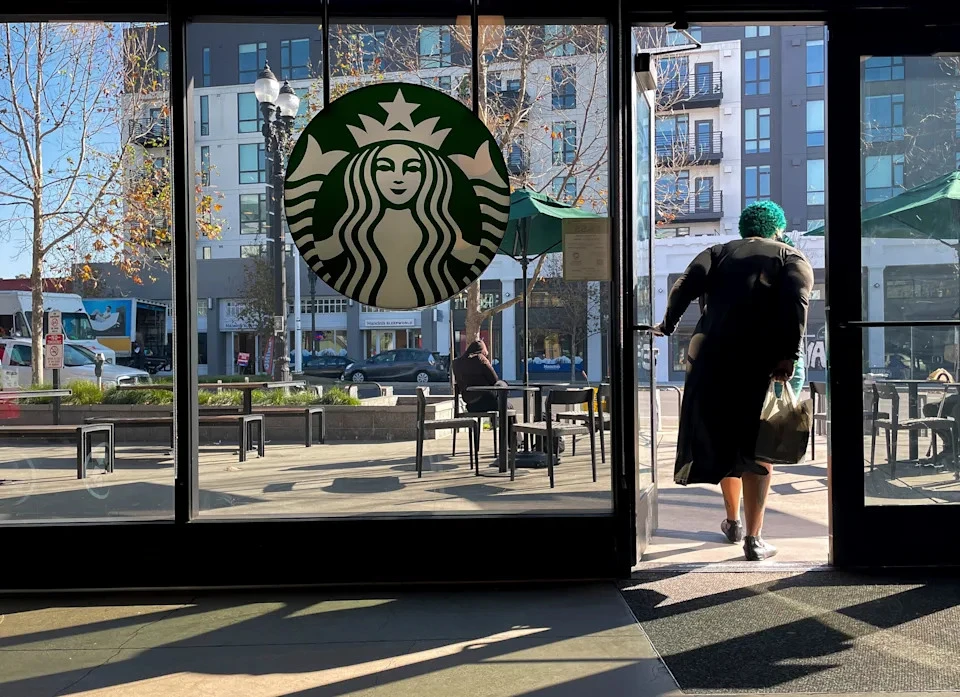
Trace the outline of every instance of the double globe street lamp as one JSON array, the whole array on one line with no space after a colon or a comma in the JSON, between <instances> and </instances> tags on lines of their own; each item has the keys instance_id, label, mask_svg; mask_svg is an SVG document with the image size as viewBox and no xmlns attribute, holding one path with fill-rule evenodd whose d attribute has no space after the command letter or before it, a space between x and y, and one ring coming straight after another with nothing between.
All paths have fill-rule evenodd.
<instances>
[{"instance_id":1,"label":"double globe street lamp","mask_svg":"<svg viewBox=\"0 0 960 697\"><path fill-rule=\"evenodd\" d=\"M273 328L275 339L273 362L274 379L284 381L290 380L289 354L287 348L287 316L285 254L286 247L283 221L283 191L286 155L292 142L292 129L293 121L299 110L300 99L286 80L281 85L266 62L254 85L255 96L259 103L263 118L262 133L265 139L265 159L269 163L267 193L269 208L269 228L274 270L274 309Z\"/></svg>"}]
</instances>

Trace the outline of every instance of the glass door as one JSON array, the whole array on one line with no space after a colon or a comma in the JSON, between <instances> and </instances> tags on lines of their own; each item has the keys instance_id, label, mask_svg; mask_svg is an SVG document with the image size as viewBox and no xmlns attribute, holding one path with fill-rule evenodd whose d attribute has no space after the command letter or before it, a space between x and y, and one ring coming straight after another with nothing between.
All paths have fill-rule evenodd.
<instances>
[{"instance_id":1,"label":"glass door","mask_svg":"<svg viewBox=\"0 0 960 697\"><path fill-rule=\"evenodd\" d=\"M640 559L657 524L656 457L656 425L659 421L656 376L656 355L649 327L654 324L652 296L654 223L653 210L653 194L654 110L655 90L649 88L648 76L638 72L631 88L632 115L630 144L632 164L630 175L630 208L632 216L631 254L633 269L633 308L627 308L634 324L631 336L632 350L636 360L635 387L638 401L633 445L638 466L636 474L636 506L637 558Z\"/></svg>"},{"instance_id":2,"label":"glass door","mask_svg":"<svg viewBox=\"0 0 960 697\"><path fill-rule=\"evenodd\" d=\"M829 75L847 83L843 92L856 95L857 105L831 106L831 113L858 113L860 122L831 123L835 131L857 129L859 137L842 144L843 135L832 139L859 167L859 178L832 171L829 191L833 200L858 201L860 206L831 207L827 230L828 296L832 310L830 360L832 398L830 431L834 562L844 565L882 562L889 565L959 563L960 546L939 541L940 531L955 529L960 522L960 461L956 455L960 420L960 202L956 193L960 188L960 60L956 38L935 31L875 36L871 32L830 53L839 57ZM845 86L828 84L829 100Z\"/></svg>"}]
</instances>

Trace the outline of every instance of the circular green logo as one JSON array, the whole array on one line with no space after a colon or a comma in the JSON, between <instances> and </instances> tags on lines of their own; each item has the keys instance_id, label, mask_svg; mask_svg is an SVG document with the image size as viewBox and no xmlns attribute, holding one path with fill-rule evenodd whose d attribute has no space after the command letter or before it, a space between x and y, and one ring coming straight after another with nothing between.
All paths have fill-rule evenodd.
<instances>
[{"instance_id":1,"label":"circular green logo","mask_svg":"<svg viewBox=\"0 0 960 697\"><path fill-rule=\"evenodd\" d=\"M321 279L340 294L363 304L386 309L416 309L448 300L476 280L493 260L510 218L508 175L501 151L487 128L466 106L440 91L416 85L392 83L364 87L336 99L309 123L291 153L284 191L287 222L300 253Z\"/></svg>"}]
</instances>

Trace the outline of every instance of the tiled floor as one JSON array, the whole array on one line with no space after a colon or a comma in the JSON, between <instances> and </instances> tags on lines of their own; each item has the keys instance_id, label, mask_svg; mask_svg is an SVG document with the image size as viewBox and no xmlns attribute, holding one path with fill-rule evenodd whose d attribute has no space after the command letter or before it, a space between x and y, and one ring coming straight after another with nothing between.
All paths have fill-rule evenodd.
<instances>
[{"instance_id":1,"label":"tiled floor","mask_svg":"<svg viewBox=\"0 0 960 697\"><path fill-rule=\"evenodd\" d=\"M5 697L227 697L440 696L511 697L637 696L678 694L676 686L613 584L562 589L388 594L211 595L195 597L30 600L0 599L0 693Z\"/></svg>"}]
</instances>

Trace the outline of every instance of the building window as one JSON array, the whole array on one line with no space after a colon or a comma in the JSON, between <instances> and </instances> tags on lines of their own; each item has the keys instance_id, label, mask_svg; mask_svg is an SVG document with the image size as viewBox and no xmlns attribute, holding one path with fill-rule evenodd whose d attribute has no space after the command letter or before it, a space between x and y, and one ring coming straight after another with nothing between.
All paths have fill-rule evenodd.
<instances>
[{"instance_id":1,"label":"building window","mask_svg":"<svg viewBox=\"0 0 960 697\"><path fill-rule=\"evenodd\" d=\"M239 184L251 184L266 183L265 143L254 143L252 144L242 144L238 145L239 163Z\"/></svg>"},{"instance_id":2,"label":"building window","mask_svg":"<svg viewBox=\"0 0 960 697\"><path fill-rule=\"evenodd\" d=\"M808 87L824 86L825 66L824 42L823 39L817 40L810 40L806 42L806 83Z\"/></svg>"},{"instance_id":3,"label":"building window","mask_svg":"<svg viewBox=\"0 0 960 697\"><path fill-rule=\"evenodd\" d=\"M291 80L306 79L311 76L310 55L310 39L281 40L281 80Z\"/></svg>"},{"instance_id":4,"label":"building window","mask_svg":"<svg viewBox=\"0 0 960 697\"><path fill-rule=\"evenodd\" d=\"M310 121L310 115L309 88L296 88L295 92L300 99L298 112L295 118L294 128L298 130L303 130Z\"/></svg>"},{"instance_id":5,"label":"building window","mask_svg":"<svg viewBox=\"0 0 960 697\"><path fill-rule=\"evenodd\" d=\"M434 27L421 27L420 32L419 45L420 67L426 69L448 67L452 65L451 56L452 50L451 31L449 27L432 26Z\"/></svg>"},{"instance_id":6,"label":"building window","mask_svg":"<svg viewBox=\"0 0 960 697\"><path fill-rule=\"evenodd\" d=\"M955 93L955 129L956 137L960 137L960 90Z\"/></svg>"},{"instance_id":7,"label":"building window","mask_svg":"<svg viewBox=\"0 0 960 697\"><path fill-rule=\"evenodd\" d=\"M867 59L864 64L864 82L880 81L899 80L904 80L904 60L902 56L880 56Z\"/></svg>"},{"instance_id":8,"label":"building window","mask_svg":"<svg viewBox=\"0 0 960 697\"><path fill-rule=\"evenodd\" d=\"M259 257L265 253L264 245L242 245L240 248L240 258L255 258Z\"/></svg>"},{"instance_id":9,"label":"building window","mask_svg":"<svg viewBox=\"0 0 960 697\"><path fill-rule=\"evenodd\" d=\"M695 180L695 209L699 212L709 212L713 210L714 187L714 177L700 177Z\"/></svg>"},{"instance_id":10,"label":"building window","mask_svg":"<svg viewBox=\"0 0 960 697\"><path fill-rule=\"evenodd\" d=\"M771 189L770 181L771 175L771 169L769 165L764 165L760 166L751 166L745 168L745 204L749 205L759 200L769 200Z\"/></svg>"},{"instance_id":11,"label":"building window","mask_svg":"<svg viewBox=\"0 0 960 697\"><path fill-rule=\"evenodd\" d=\"M571 65L569 66L554 66L552 69L552 108L556 110L571 109L576 108L576 67Z\"/></svg>"},{"instance_id":12,"label":"building window","mask_svg":"<svg viewBox=\"0 0 960 697\"><path fill-rule=\"evenodd\" d=\"M239 84L251 84L256 81L258 73L266 63L267 53L267 44L265 42L244 44L239 45Z\"/></svg>"},{"instance_id":13,"label":"building window","mask_svg":"<svg viewBox=\"0 0 960 697\"><path fill-rule=\"evenodd\" d=\"M156 58L156 67L158 72L165 75L169 72L169 54L164 47L158 47Z\"/></svg>"},{"instance_id":14,"label":"building window","mask_svg":"<svg viewBox=\"0 0 960 697\"><path fill-rule=\"evenodd\" d=\"M553 123L552 141L553 140L553 165L572 164L575 160L577 140L577 126L575 122L571 121Z\"/></svg>"},{"instance_id":15,"label":"building window","mask_svg":"<svg viewBox=\"0 0 960 697\"><path fill-rule=\"evenodd\" d=\"M209 97L203 94L200 98L200 136L208 136L210 133L209 118Z\"/></svg>"},{"instance_id":16,"label":"building window","mask_svg":"<svg viewBox=\"0 0 960 697\"><path fill-rule=\"evenodd\" d=\"M824 159L811 159L807 161L807 205L824 205L825 179Z\"/></svg>"},{"instance_id":17,"label":"building window","mask_svg":"<svg viewBox=\"0 0 960 697\"><path fill-rule=\"evenodd\" d=\"M825 138L824 125L825 121L824 100L811 100L806 103L806 143L808 147L823 146L825 143Z\"/></svg>"},{"instance_id":18,"label":"building window","mask_svg":"<svg viewBox=\"0 0 960 697\"><path fill-rule=\"evenodd\" d=\"M575 177L558 176L553 179L552 185L554 198L565 203L573 203L576 201L578 192L577 187L577 182Z\"/></svg>"},{"instance_id":19,"label":"building window","mask_svg":"<svg viewBox=\"0 0 960 697\"><path fill-rule=\"evenodd\" d=\"M201 186L209 186L211 182L210 146L201 146L200 151L200 160L201 182Z\"/></svg>"},{"instance_id":20,"label":"building window","mask_svg":"<svg viewBox=\"0 0 960 697\"><path fill-rule=\"evenodd\" d=\"M770 127L771 111L769 107L755 109L745 109L744 115L745 152L749 154L756 153L765 153L770 151Z\"/></svg>"},{"instance_id":21,"label":"building window","mask_svg":"<svg viewBox=\"0 0 960 697\"><path fill-rule=\"evenodd\" d=\"M204 47L202 51L202 86L205 87L210 86L212 81L211 72L211 62L210 47Z\"/></svg>"},{"instance_id":22,"label":"building window","mask_svg":"<svg viewBox=\"0 0 960 697\"><path fill-rule=\"evenodd\" d=\"M745 27L745 38L769 37L771 33L771 27L768 25L753 26L749 25Z\"/></svg>"},{"instance_id":23,"label":"building window","mask_svg":"<svg viewBox=\"0 0 960 697\"><path fill-rule=\"evenodd\" d=\"M903 140L904 136L903 118L904 114L904 95L900 93L866 97L864 106L865 120L865 127L864 140L869 143L874 142L886 142Z\"/></svg>"},{"instance_id":24,"label":"building window","mask_svg":"<svg viewBox=\"0 0 960 697\"><path fill-rule=\"evenodd\" d=\"M208 246L201 247L202 260L207 260L212 259L212 248Z\"/></svg>"},{"instance_id":25,"label":"building window","mask_svg":"<svg viewBox=\"0 0 960 697\"><path fill-rule=\"evenodd\" d=\"M824 226L826 220L822 219L807 219L807 232L812 231Z\"/></svg>"},{"instance_id":26,"label":"building window","mask_svg":"<svg viewBox=\"0 0 960 697\"><path fill-rule=\"evenodd\" d=\"M904 154L869 156L865 158L864 171L865 203L873 203L888 199L900 193L903 189Z\"/></svg>"},{"instance_id":27,"label":"building window","mask_svg":"<svg viewBox=\"0 0 960 697\"><path fill-rule=\"evenodd\" d=\"M572 56L576 54L576 46L573 41L573 27L569 25L545 25L544 32L545 54L552 57L568 56Z\"/></svg>"},{"instance_id":28,"label":"building window","mask_svg":"<svg viewBox=\"0 0 960 697\"><path fill-rule=\"evenodd\" d=\"M251 133L258 132L262 129L263 123L263 119L259 104L254 93L238 93L238 131L241 133Z\"/></svg>"},{"instance_id":29,"label":"building window","mask_svg":"<svg viewBox=\"0 0 960 697\"><path fill-rule=\"evenodd\" d=\"M656 188L657 197L661 204L686 209L687 204L689 197L689 185L690 175L688 170L682 170L678 172L665 174L659 177L657 181Z\"/></svg>"},{"instance_id":30,"label":"building window","mask_svg":"<svg viewBox=\"0 0 960 697\"><path fill-rule=\"evenodd\" d=\"M771 70L770 49L762 49L760 50L749 50L744 53L744 95L770 94L770 80Z\"/></svg>"},{"instance_id":31,"label":"building window","mask_svg":"<svg viewBox=\"0 0 960 697\"><path fill-rule=\"evenodd\" d=\"M671 27L667 27L664 44L666 46L682 46L691 45L690 39L683 33ZM686 33L690 35L695 41L700 42L702 31L700 27L690 27Z\"/></svg>"},{"instance_id":32,"label":"building window","mask_svg":"<svg viewBox=\"0 0 960 697\"><path fill-rule=\"evenodd\" d=\"M239 198L240 206L240 234L261 234L266 235L268 231L268 218L266 193L240 194Z\"/></svg>"},{"instance_id":33,"label":"building window","mask_svg":"<svg viewBox=\"0 0 960 697\"><path fill-rule=\"evenodd\" d=\"M452 80L451 76L439 76L426 79L426 84L431 87L449 94L452 88Z\"/></svg>"},{"instance_id":34,"label":"building window","mask_svg":"<svg viewBox=\"0 0 960 697\"><path fill-rule=\"evenodd\" d=\"M658 158L670 159L676 156L679 160L686 161L689 137L689 117L684 114L667 116L658 116L656 120L655 133L655 140L656 154Z\"/></svg>"},{"instance_id":35,"label":"building window","mask_svg":"<svg viewBox=\"0 0 960 697\"><path fill-rule=\"evenodd\" d=\"M661 82L660 93L665 97L671 99L681 96L688 95L689 69L689 61L685 58L670 57L658 59L658 78Z\"/></svg>"}]
</instances>

